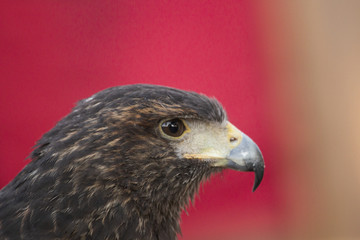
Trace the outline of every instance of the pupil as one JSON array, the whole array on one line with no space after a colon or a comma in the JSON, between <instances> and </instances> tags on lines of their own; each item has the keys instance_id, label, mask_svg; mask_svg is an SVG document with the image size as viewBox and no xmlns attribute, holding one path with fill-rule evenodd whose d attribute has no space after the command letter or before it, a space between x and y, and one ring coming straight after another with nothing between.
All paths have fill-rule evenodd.
<instances>
[{"instance_id":1,"label":"pupil","mask_svg":"<svg viewBox=\"0 0 360 240\"><path fill-rule=\"evenodd\" d=\"M176 122L171 122L169 126L169 129L171 133L176 133L178 130L178 126Z\"/></svg>"}]
</instances>

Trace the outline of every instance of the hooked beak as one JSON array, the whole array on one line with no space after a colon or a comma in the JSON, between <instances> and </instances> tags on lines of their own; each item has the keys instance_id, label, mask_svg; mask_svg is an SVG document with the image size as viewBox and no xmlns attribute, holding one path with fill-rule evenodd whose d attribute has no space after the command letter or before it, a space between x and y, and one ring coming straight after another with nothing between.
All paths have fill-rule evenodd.
<instances>
[{"instance_id":1,"label":"hooked beak","mask_svg":"<svg viewBox=\"0 0 360 240\"><path fill-rule=\"evenodd\" d=\"M188 153L184 154L184 158L195 159L202 159L210 162L212 167L221 168L228 168L240 171L253 171L255 174L255 179L253 189L254 192L261 183L264 173L264 162L263 157L259 148L252 139L242 132L229 122L226 124L226 136L209 137L206 135L201 138L199 142L202 142L202 150L196 153ZM212 140L217 137L219 138L214 141Z\"/></svg>"},{"instance_id":2,"label":"hooked beak","mask_svg":"<svg viewBox=\"0 0 360 240\"><path fill-rule=\"evenodd\" d=\"M263 157L260 150L253 140L246 135L247 134L242 133L242 138L240 143L238 146L231 150L230 154L226 158L227 162L225 166L232 169L240 171L253 171L255 174L255 179L253 189L253 193L260 184L262 180L264 172L264 162Z\"/></svg>"},{"instance_id":3,"label":"hooked beak","mask_svg":"<svg viewBox=\"0 0 360 240\"><path fill-rule=\"evenodd\" d=\"M239 171L253 171L255 174L255 179L253 187L253 193L261 183L264 173L264 162L262 154L259 148L256 144L252 139L242 132L229 122L228 122L227 126L227 130L228 146L231 145L231 146L226 157L222 159L218 159L214 161L213 166L218 167L223 167L233 169Z\"/></svg>"}]
</instances>

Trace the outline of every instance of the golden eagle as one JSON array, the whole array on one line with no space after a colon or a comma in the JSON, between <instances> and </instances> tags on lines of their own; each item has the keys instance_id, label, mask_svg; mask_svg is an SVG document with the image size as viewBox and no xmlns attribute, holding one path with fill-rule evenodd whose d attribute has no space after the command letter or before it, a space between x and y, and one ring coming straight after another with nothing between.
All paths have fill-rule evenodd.
<instances>
[{"instance_id":1,"label":"golden eagle","mask_svg":"<svg viewBox=\"0 0 360 240\"><path fill-rule=\"evenodd\" d=\"M30 157L32 161L6 186L0 191L0 239L158 239L175 239L180 231L179 223L181 212L195 195L202 181L226 168L255 172L254 191L258 186L263 178L264 164L260 150L253 141L229 122L225 112L217 100L196 93L160 86L139 84L109 88L79 102L72 112L60 121L38 141Z\"/></svg>"}]
</instances>

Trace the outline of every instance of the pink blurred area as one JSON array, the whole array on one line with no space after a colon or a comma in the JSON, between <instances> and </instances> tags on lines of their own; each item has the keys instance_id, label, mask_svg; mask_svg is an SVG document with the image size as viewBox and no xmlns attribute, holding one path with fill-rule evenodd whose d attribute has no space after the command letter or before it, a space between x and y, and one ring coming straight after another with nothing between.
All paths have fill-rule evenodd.
<instances>
[{"instance_id":1,"label":"pink blurred area","mask_svg":"<svg viewBox=\"0 0 360 240\"><path fill-rule=\"evenodd\" d=\"M358 16L347 13L357 8L345 4L333 5L296 0L291 3L282 1L256 3L248 1L55 1L34 0L22 2L7 1L0 2L0 187L5 185L30 161L26 159L36 141L70 111L76 102L108 87L136 83L160 84L203 93L217 98L226 109L231 122L254 139L262 150L267 165L263 182L256 192L252 193L253 174L227 171L205 183L195 202L182 217L182 239L329 239L360 238L357 226L359 222L359 166L357 162L360 132L357 124L360 117L358 108L359 72L357 66L359 61L358 34L352 31ZM326 41L341 30L345 39ZM341 26L333 26L331 21L344 22L345 31ZM330 19L334 10L340 21ZM338 170L339 165L348 167ZM355 18L340 18L349 15Z\"/></svg>"}]
</instances>

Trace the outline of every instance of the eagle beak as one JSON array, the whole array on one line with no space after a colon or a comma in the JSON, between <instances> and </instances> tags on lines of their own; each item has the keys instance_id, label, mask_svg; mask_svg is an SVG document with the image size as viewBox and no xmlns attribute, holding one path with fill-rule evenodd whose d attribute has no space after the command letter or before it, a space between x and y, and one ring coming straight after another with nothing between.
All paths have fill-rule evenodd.
<instances>
[{"instance_id":1,"label":"eagle beak","mask_svg":"<svg viewBox=\"0 0 360 240\"><path fill-rule=\"evenodd\" d=\"M253 189L254 192L261 183L264 173L264 162L263 157L259 148L252 139L242 132L229 122L226 124L226 133L224 137L219 136L213 137L209 137L209 135L205 135L195 142L200 143L200 150L196 153L187 153L182 156L188 159L200 159L209 161L214 168L228 168L240 171L253 171L255 174L255 179ZM201 134L197 135L201 137Z\"/></svg>"},{"instance_id":2,"label":"eagle beak","mask_svg":"<svg viewBox=\"0 0 360 240\"><path fill-rule=\"evenodd\" d=\"M240 171L253 171L255 174L255 179L253 189L253 193L260 184L262 180L264 172L264 162L263 157L259 148L252 139L242 132L241 143L231 150L229 154L226 158L227 161L224 165L229 168Z\"/></svg>"}]
</instances>

